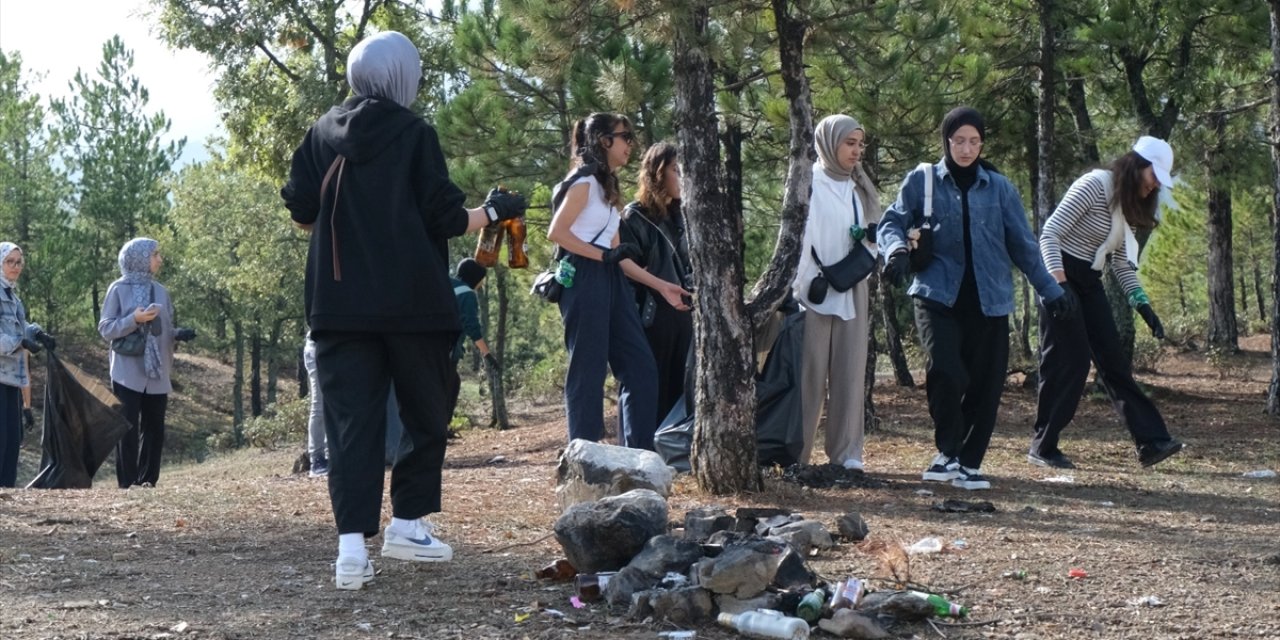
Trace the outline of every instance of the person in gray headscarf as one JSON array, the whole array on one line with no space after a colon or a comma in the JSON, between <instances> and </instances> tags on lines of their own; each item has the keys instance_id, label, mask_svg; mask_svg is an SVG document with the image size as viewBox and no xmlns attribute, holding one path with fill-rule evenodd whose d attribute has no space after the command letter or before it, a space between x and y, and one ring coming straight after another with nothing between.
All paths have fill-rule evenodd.
<instances>
[{"instance_id":1,"label":"person in gray headscarf","mask_svg":"<svg viewBox=\"0 0 1280 640\"><path fill-rule=\"evenodd\" d=\"M843 292L828 284L819 265L833 265L859 250L875 256L874 228L881 214L877 190L860 167L867 134L858 121L847 115L831 115L818 122L814 142L820 160L813 166L813 182L797 275L792 284L793 295L805 307L804 332L800 383L804 444L799 462L809 463L824 404L828 405L824 447L829 462L853 470L863 471L864 407L866 363L870 324L868 283L864 279Z\"/></svg>"},{"instance_id":2,"label":"person in gray headscarf","mask_svg":"<svg viewBox=\"0 0 1280 640\"><path fill-rule=\"evenodd\" d=\"M30 421L30 409L23 406L30 403L30 378L28 353L38 353L43 346L52 349L56 346L53 338L44 333L38 324L28 323L25 308L15 292L16 283L25 266L23 251L13 242L0 242L0 487L15 487L24 416Z\"/></svg>"},{"instance_id":3,"label":"person in gray headscarf","mask_svg":"<svg viewBox=\"0 0 1280 640\"><path fill-rule=\"evenodd\" d=\"M392 382L410 449L393 464L391 481L392 523L386 528L382 556L413 561L448 561L453 549L435 536L426 516L441 510L442 471L448 428L448 389L457 373L449 357L461 328L448 273L448 239L525 213L524 197L494 188L481 208L464 209L465 194L451 182L435 129L411 110L421 79L421 61L416 47L400 32L383 32L360 41L348 56L347 77L355 95L326 113L310 129L293 156L289 179L280 192L295 224L312 233L306 269L305 309L313 341L329 451L329 491L338 532L337 589L359 589L375 576L364 539L380 532L387 402Z\"/></svg>"},{"instance_id":4,"label":"person in gray headscarf","mask_svg":"<svg viewBox=\"0 0 1280 640\"><path fill-rule=\"evenodd\" d=\"M116 468L119 487L153 486L158 482L165 434L165 418L168 396L172 389L171 376L175 341L195 338L194 330L174 328L175 313L168 290L153 279L163 263L157 240L140 236L125 243L119 253L118 262L122 276L109 286L105 295L98 327L99 334L110 342L135 334L142 336L142 353L131 353L114 342L109 354L112 390L121 404L121 412L132 426L117 445Z\"/></svg>"}]
</instances>

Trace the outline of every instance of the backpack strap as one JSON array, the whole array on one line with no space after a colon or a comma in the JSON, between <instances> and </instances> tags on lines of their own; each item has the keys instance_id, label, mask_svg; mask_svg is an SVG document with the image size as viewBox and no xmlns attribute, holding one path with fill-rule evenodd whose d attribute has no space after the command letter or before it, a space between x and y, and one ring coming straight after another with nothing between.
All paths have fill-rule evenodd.
<instances>
[{"instance_id":1,"label":"backpack strap","mask_svg":"<svg viewBox=\"0 0 1280 640\"><path fill-rule=\"evenodd\" d=\"M335 221L342 174L345 166L345 156L338 154L331 164L322 181L320 193L322 200L330 181L336 174L337 182L335 186L333 205L331 212L330 225L332 257L334 277L335 281L342 281L339 254L339 244L336 231Z\"/></svg>"},{"instance_id":2,"label":"backpack strap","mask_svg":"<svg viewBox=\"0 0 1280 640\"><path fill-rule=\"evenodd\" d=\"M924 173L924 203L923 214L927 226L931 220L933 211L933 178L934 168L932 163L922 162L916 168Z\"/></svg>"}]
</instances>

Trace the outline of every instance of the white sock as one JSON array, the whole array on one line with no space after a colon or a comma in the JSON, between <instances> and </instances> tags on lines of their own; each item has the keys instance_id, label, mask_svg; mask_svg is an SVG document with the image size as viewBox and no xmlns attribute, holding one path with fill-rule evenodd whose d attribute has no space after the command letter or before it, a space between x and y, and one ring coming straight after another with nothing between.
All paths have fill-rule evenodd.
<instances>
[{"instance_id":1,"label":"white sock","mask_svg":"<svg viewBox=\"0 0 1280 640\"><path fill-rule=\"evenodd\" d=\"M393 517L389 528L395 529L397 533L404 533L412 535L412 534L416 533L417 528L418 519L405 519Z\"/></svg>"},{"instance_id":2,"label":"white sock","mask_svg":"<svg viewBox=\"0 0 1280 640\"><path fill-rule=\"evenodd\" d=\"M351 556L367 558L367 550L365 546L364 533L339 534L339 557L347 557Z\"/></svg>"}]
</instances>

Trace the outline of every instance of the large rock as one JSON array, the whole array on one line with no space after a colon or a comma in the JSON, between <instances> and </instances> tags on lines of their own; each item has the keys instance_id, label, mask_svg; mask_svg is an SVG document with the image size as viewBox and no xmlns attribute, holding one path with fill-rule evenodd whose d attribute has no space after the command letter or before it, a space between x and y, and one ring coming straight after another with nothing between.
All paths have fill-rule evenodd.
<instances>
[{"instance_id":1,"label":"large rock","mask_svg":"<svg viewBox=\"0 0 1280 640\"><path fill-rule=\"evenodd\" d=\"M718 594L731 594L738 598L751 598L763 592L773 581L780 565L790 550L785 544L762 541L754 546L741 545L727 548L718 557L705 559L695 565L695 572L700 586Z\"/></svg>"},{"instance_id":2,"label":"large rock","mask_svg":"<svg viewBox=\"0 0 1280 640\"><path fill-rule=\"evenodd\" d=\"M771 528L768 532L769 536L779 538L787 542L803 557L808 557L812 546L823 550L832 548L835 544L833 539L826 527L821 522L810 520L795 521Z\"/></svg>"},{"instance_id":3,"label":"large rock","mask_svg":"<svg viewBox=\"0 0 1280 640\"><path fill-rule=\"evenodd\" d=\"M564 550L567 559L583 574L617 570L628 564L644 547L651 537L665 533L668 514L666 501L661 495L649 489L638 489L620 495L573 505L555 522L554 529L556 538Z\"/></svg>"},{"instance_id":4,"label":"large rock","mask_svg":"<svg viewBox=\"0 0 1280 640\"><path fill-rule=\"evenodd\" d=\"M685 518L684 531L685 538L698 542L705 542L714 532L732 529L736 520L721 508L715 507L699 508L688 511Z\"/></svg>"},{"instance_id":5,"label":"large rock","mask_svg":"<svg viewBox=\"0 0 1280 640\"><path fill-rule=\"evenodd\" d=\"M876 621L867 616L849 609L837 609L830 619L825 618L818 621L818 626L823 630L838 637L865 640L882 640L892 637L889 633L882 628Z\"/></svg>"},{"instance_id":6,"label":"large rock","mask_svg":"<svg viewBox=\"0 0 1280 640\"><path fill-rule=\"evenodd\" d=\"M684 574L703 556L701 545L691 540L677 538L665 534L652 537L645 544L643 548L630 562L628 566L639 570L656 580L662 578L672 572Z\"/></svg>"},{"instance_id":7,"label":"large rock","mask_svg":"<svg viewBox=\"0 0 1280 640\"><path fill-rule=\"evenodd\" d=\"M657 589L637 594L636 600L647 596L648 606L637 606L633 601L633 609L637 612L647 609L647 614L643 617L632 617L640 621L651 614L656 620L665 620L680 626L693 626L713 620L715 606L710 593L704 589L694 586L687 586L674 589Z\"/></svg>"},{"instance_id":8,"label":"large rock","mask_svg":"<svg viewBox=\"0 0 1280 640\"><path fill-rule=\"evenodd\" d=\"M670 495L674 473L655 452L574 439L560 456L557 471L557 495L561 508L566 510L574 504L593 501L610 496L617 496L636 489L649 489L664 497Z\"/></svg>"}]
</instances>

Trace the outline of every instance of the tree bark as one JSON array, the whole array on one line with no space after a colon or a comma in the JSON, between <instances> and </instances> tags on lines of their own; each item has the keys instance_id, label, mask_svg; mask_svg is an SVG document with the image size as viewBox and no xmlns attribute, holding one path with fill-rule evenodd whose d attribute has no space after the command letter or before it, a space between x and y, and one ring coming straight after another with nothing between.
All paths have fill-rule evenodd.
<instances>
[{"instance_id":1,"label":"tree bark","mask_svg":"<svg viewBox=\"0 0 1280 640\"><path fill-rule=\"evenodd\" d=\"M883 278L879 278L877 284L882 302L881 311L884 322L885 338L887 345L887 352L894 371L895 383L901 387L914 387L914 380L903 348L897 312L899 304L894 294L894 288L887 283Z\"/></svg>"},{"instance_id":2,"label":"tree bark","mask_svg":"<svg viewBox=\"0 0 1280 640\"><path fill-rule=\"evenodd\" d=\"M1208 171L1207 272L1209 307L1209 319L1208 342L1210 347L1230 353L1238 352L1238 330L1235 311L1233 272L1232 223L1232 204L1230 189L1225 183L1229 169L1225 145L1226 115L1218 111L1210 117L1215 140L1206 150L1206 166Z\"/></svg>"},{"instance_id":3,"label":"tree bark","mask_svg":"<svg viewBox=\"0 0 1280 640\"><path fill-rule=\"evenodd\" d=\"M496 324L495 339L491 349L500 363L506 363L506 347L510 300L509 293L510 280L506 269L494 268L498 297L498 320ZM501 370L487 373L492 403L492 418L489 426L502 430L510 429L510 422L505 400L505 382L504 378L505 364Z\"/></svg>"},{"instance_id":4,"label":"tree bark","mask_svg":"<svg viewBox=\"0 0 1280 640\"><path fill-rule=\"evenodd\" d=\"M233 377L232 405L233 409L233 439L236 446L242 446L244 441L243 434L243 424L245 420L244 403L244 380L245 360L244 337L241 321L237 320L232 323L233 340L235 347L235 363Z\"/></svg>"},{"instance_id":5,"label":"tree bark","mask_svg":"<svg viewBox=\"0 0 1280 640\"><path fill-rule=\"evenodd\" d=\"M1270 108L1269 137L1272 166L1272 230L1273 250L1271 290L1271 349L1272 371L1266 402L1266 413L1275 416L1280 415L1280 0L1269 0L1271 61L1270 78L1271 103Z\"/></svg>"},{"instance_id":6,"label":"tree bark","mask_svg":"<svg viewBox=\"0 0 1280 640\"><path fill-rule=\"evenodd\" d=\"M691 452L692 473L702 489L717 495L759 489L763 481L756 461L754 359L751 325L742 296L744 277L741 249L743 218L734 215L723 191L724 179L720 158L713 57L709 1L672 2L672 22L674 26L673 74L675 78L675 120L683 172L681 185L691 245L699 247L691 256L698 288L694 314L696 360L696 419Z\"/></svg>"},{"instance_id":7,"label":"tree bark","mask_svg":"<svg viewBox=\"0 0 1280 640\"><path fill-rule=\"evenodd\" d=\"M1081 142L1079 152L1079 156L1083 164L1090 166L1096 166L1100 164L1100 156L1096 141L1097 135L1092 124L1088 109L1084 81L1083 77L1072 77L1068 82L1067 101L1074 117L1078 137Z\"/></svg>"},{"instance_id":8,"label":"tree bark","mask_svg":"<svg viewBox=\"0 0 1280 640\"><path fill-rule=\"evenodd\" d=\"M250 371L250 406L252 416L256 417L262 415L263 411L261 370L262 354L262 337L256 326L251 336Z\"/></svg>"}]
</instances>

